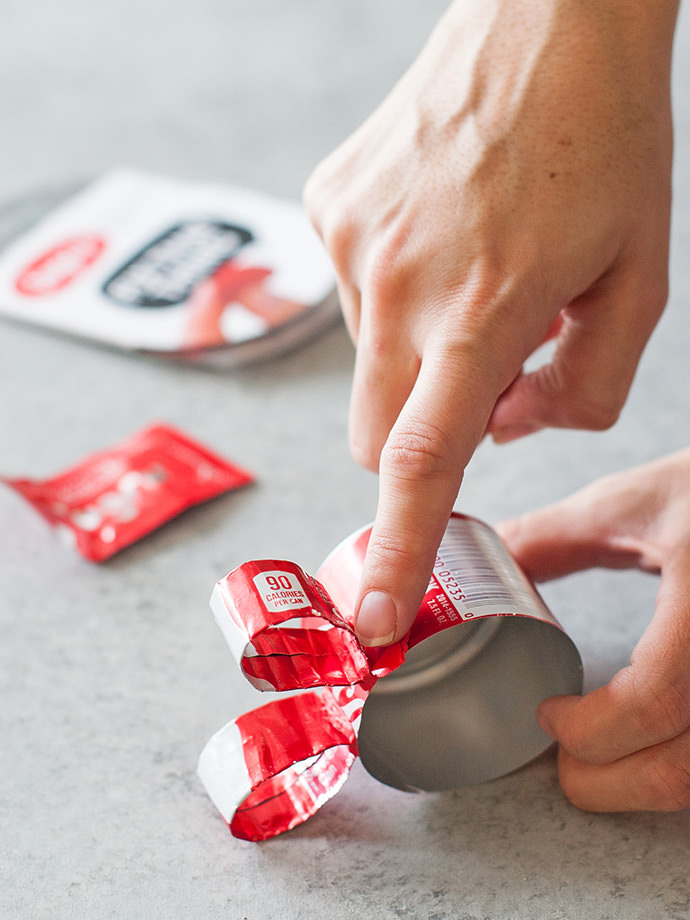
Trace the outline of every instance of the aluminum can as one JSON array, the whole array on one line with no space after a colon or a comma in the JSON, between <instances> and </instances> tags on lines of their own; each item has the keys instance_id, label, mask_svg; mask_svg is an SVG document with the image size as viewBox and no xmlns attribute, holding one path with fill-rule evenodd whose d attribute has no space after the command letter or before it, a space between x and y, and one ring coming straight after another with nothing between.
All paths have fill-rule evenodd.
<instances>
[{"instance_id":1,"label":"aluminum can","mask_svg":"<svg viewBox=\"0 0 690 920\"><path fill-rule=\"evenodd\" d=\"M483 522L465 515L453 514L439 548L432 575L418 615L410 633L404 663L374 684L364 705L358 732L358 751L364 767L381 782L406 790L446 790L479 783L507 774L542 753L553 741L539 727L535 715L539 703L550 696L582 692L582 664L577 648L554 617L531 582L513 560L495 531ZM341 613L347 616L353 609L371 528L366 527L340 544L326 560L317 574Z\"/></svg>"}]
</instances>

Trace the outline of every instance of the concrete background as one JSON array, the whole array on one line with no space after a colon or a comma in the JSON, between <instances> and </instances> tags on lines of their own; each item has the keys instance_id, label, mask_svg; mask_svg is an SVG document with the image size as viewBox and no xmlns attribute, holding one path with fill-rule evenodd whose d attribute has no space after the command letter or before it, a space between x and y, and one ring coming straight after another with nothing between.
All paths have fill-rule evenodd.
<instances>
[{"instance_id":1,"label":"concrete background","mask_svg":"<svg viewBox=\"0 0 690 920\"><path fill-rule=\"evenodd\" d=\"M237 672L206 604L212 585L230 568L249 557L285 556L313 568L339 540L373 516L377 482L351 461L346 446L346 417L353 352L342 325L294 355L251 369L224 375L137 359L4 322L0 329L0 471L7 475L48 476L158 418L169 420L256 472L257 486L194 511L102 567L91 566L60 545L42 521L12 492L0 489L0 916L10 918L139 918L257 920L320 920L324 918L490 920L690 917L690 814L594 816L569 807L559 792L552 752L521 772L482 787L449 794L410 796L376 784L358 765L340 794L304 827L263 846L232 840L195 775L196 758L208 735L258 700ZM228 180L297 198L311 167L372 110L419 49L445 4L382 0L234 0L85 2L22 4L5 0L0 33L0 199L84 178L113 165L139 166L195 179ZM566 494L600 474L640 462L687 444L689 431L690 275L690 24L686 13L678 32L675 63L677 133L671 303L647 350L622 420L607 434L548 432L504 448L483 444L472 461L458 507L492 522ZM581 648L590 688L624 664L650 616L657 580L632 573L591 572L548 586L545 597Z\"/></svg>"}]
</instances>

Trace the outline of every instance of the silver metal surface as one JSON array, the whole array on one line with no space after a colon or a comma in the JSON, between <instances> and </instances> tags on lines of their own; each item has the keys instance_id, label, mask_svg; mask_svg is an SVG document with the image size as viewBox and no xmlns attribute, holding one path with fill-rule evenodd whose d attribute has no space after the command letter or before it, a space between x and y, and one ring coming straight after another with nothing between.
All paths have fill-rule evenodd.
<instances>
[{"instance_id":1,"label":"silver metal surface","mask_svg":"<svg viewBox=\"0 0 690 920\"><path fill-rule=\"evenodd\" d=\"M581 692L582 668L579 653L570 638L557 627L543 621L522 616L491 617L482 622L462 623L420 644L414 651L422 659L404 664L399 671L377 683L365 704L358 740L361 759L368 772L384 783L405 790L444 790L477 784L511 772L540 754L553 742L536 723L535 712L540 702L551 695ZM439 648L427 653L427 644L444 638L445 656Z\"/></svg>"},{"instance_id":2,"label":"silver metal surface","mask_svg":"<svg viewBox=\"0 0 690 920\"><path fill-rule=\"evenodd\" d=\"M446 678L467 665L493 638L500 625L498 618L487 618L466 622L460 628L448 629L434 635L408 651L404 663L389 675L379 680L375 688L377 695L416 691Z\"/></svg>"}]
</instances>

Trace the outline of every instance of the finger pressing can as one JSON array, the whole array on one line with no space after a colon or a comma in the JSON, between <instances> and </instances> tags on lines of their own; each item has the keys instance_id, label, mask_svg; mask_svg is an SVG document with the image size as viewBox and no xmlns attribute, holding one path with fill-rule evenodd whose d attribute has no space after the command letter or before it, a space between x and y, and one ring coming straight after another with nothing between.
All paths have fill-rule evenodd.
<instances>
[{"instance_id":1,"label":"finger pressing can","mask_svg":"<svg viewBox=\"0 0 690 920\"><path fill-rule=\"evenodd\" d=\"M368 772L386 784L408 791L432 791L458 788L497 778L529 762L552 743L537 724L535 712L542 699L582 691L582 663L577 649L490 526L464 515L453 514L438 550L433 572L415 623L404 640L385 648L362 648L353 631L354 606L371 529L369 525L347 538L326 559L314 579L293 563L274 560L253 561L237 568L217 584L212 597L213 612L244 674L258 689L278 691L309 689L309 694L276 700L229 723L208 742L200 758L199 774L234 835L263 840L308 819L343 783L357 753Z\"/></svg>"}]
</instances>

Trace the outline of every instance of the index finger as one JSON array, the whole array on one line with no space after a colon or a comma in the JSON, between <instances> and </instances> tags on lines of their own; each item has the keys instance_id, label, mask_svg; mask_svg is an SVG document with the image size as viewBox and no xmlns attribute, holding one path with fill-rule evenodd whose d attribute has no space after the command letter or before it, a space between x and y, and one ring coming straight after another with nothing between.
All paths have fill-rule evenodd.
<instances>
[{"instance_id":1,"label":"index finger","mask_svg":"<svg viewBox=\"0 0 690 920\"><path fill-rule=\"evenodd\" d=\"M362 642L367 645L386 645L404 636L413 623L429 580L435 557L461 483L465 466L484 433L489 416L502 386L497 373L477 366L477 355L468 349L435 348L424 355L416 382L382 449L379 468L380 478L378 507L363 570L355 627Z\"/></svg>"}]
</instances>

